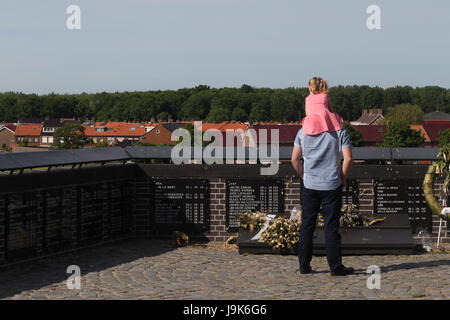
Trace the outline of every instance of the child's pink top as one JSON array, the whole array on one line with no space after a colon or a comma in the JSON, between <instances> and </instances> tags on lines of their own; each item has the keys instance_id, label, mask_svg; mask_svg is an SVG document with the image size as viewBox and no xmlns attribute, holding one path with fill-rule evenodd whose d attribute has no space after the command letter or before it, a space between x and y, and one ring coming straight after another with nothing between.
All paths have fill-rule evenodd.
<instances>
[{"instance_id":1,"label":"child's pink top","mask_svg":"<svg viewBox=\"0 0 450 320\"><path fill-rule=\"evenodd\" d=\"M311 94L306 97L305 101L306 117L302 121L302 127L305 134L311 135L315 135L324 132L332 132L340 130L344 127L342 117L336 113L332 113L328 107L330 103L329 100L328 95L323 93L316 94Z\"/></svg>"}]
</instances>

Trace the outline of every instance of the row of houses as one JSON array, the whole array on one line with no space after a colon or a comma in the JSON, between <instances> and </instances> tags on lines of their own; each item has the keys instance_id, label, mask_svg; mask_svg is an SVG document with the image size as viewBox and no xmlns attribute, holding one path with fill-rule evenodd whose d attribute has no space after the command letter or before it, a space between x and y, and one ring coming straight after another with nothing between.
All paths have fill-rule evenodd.
<instances>
[{"instance_id":1,"label":"row of houses","mask_svg":"<svg viewBox=\"0 0 450 320\"><path fill-rule=\"evenodd\" d=\"M177 129L186 127L189 123L193 125L197 123L191 121L169 122L142 123L128 122L116 122L112 121L102 122L88 121L80 124L84 127L84 135L94 143L106 143L109 145L116 145L123 146L132 145L138 142L150 145L174 145L178 142L172 140L172 133ZM77 122L73 119L50 119L32 123L22 121L18 123L10 123L0 124L0 146L4 149L9 149L24 150L18 147L48 149L54 141L54 134L57 128L63 127L66 122ZM261 139L260 134L262 129L267 130L268 141L270 144L271 129L279 129L279 140L281 145L291 145L298 131L301 127L300 123L290 123L284 124L272 122L247 123L231 122L224 121L220 123L202 123L201 128L197 126L198 129L204 132L210 129L215 129L220 131L224 136L223 144L226 145L226 132L240 130L245 133L250 129L254 129L258 140ZM251 139L246 141L245 145L253 145L257 143ZM234 140L234 144L237 145L237 140Z\"/></svg>"},{"instance_id":2,"label":"row of houses","mask_svg":"<svg viewBox=\"0 0 450 320\"><path fill-rule=\"evenodd\" d=\"M172 134L176 129L185 127L188 123L195 124L195 122L188 121L170 122L144 122L140 123L124 121L120 122L108 121L104 122L92 121L80 122L73 119L49 119L45 120L35 119L25 119L16 123L8 123L0 124L0 148L15 151L25 151L20 147L26 147L33 150L48 150L54 141L54 132L68 122L78 122L84 127L86 137L94 143L106 143L110 145L126 146L141 143L151 145L175 145L176 141L171 140ZM231 121L226 121L219 123L202 123L201 131L212 129L220 131L223 137L223 145L230 146L230 142L226 140L226 132L239 130L245 134L252 128L256 134L256 140L250 135L245 135L246 138L239 141L245 146L256 146L263 136L267 138L267 143L271 143L271 131L277 128L279 135L279 145L284 146L291 146L301 126L299 122L289 123L265 122L252 123L248 122L243 123ZM361 132L364 145L368 147L374 146L383 141L383 135L387 130L385 125L378 124L383 115L377 109L376 112L363 112L361 118L351 123L352 127ZM425 138L425 147L438 147L439 131L450 128L450 115L440 112L434 112L427 115L423 124L411 125L412 129L420 131ZM231 145L236 145L237 140L233 139Z\"/></svg>"}]
</instances>

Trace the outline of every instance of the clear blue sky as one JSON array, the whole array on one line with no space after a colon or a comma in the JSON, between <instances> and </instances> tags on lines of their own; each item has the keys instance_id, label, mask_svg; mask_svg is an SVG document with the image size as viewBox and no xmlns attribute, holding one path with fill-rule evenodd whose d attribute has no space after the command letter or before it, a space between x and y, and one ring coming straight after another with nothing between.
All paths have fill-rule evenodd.
<instances>
[{"instance_id":1,"label":"clear blue sky","mask_svg":"<svg viewBox=\"0 0 450 320\"><path fill-rule=\"evenodd\" d=\"M285 88L290 86L304 87L311 76L319 75L329 80L330 85L364 85L387 87L398 85L422 86L435 85L450 88L450 2L446 0L421 1L395 0L324 0L318 1L278 0L44 0L0 0L0 91L20 91L28 93L71 93L107 91L174 89L205 84L215 87L239 87L244 83L259 87ZM71 31L66 28L67 8L72 3L81 7L82 30ZM373 3L381 7L381 30L367 30L367 7Z\"/></svg>"}]
</instances>

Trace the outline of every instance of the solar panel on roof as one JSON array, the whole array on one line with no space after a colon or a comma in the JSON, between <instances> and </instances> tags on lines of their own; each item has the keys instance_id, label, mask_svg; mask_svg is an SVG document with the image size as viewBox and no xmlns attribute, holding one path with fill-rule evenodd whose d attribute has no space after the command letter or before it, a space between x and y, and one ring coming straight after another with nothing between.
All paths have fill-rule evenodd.
<instances>
[{"instance_id":1,"label":"solar panel on roof","mask_svg":"<svg viewBox=\"0 0 450 320\"><path fill-rule=\"evenodd\" d=\"M16 161L15 160L15 159L10 157L10 154L3 154L1 155L0 156L0 170L18 169L22 168L22 165Z\"/></svg>"},{"instance_id":2,"label":"solar panel on roof","mask_svg":"<svg viewBox=\"0 0 450 320\"><path fill-rule=\"evenodd\" d=\"M354 160L390 160L391 158L391 153L389 148L381 147L357 147L352 149L352 155Z\"/></svg>"},{"instance_id":3,"label":"solar panel on roof","mask_svg":"<svg viewBox=\"0 0 450 320\"><path fill-rule=\"evenodd\" d=\"M393 159L404 160L434 160L436 159L440 149L438 148L393 148L392 151Z\"/></svg>"},{"instance_id":4,"label":"solar panel on roof","mask_svg":"<svg viewBox=\"0 0 450 320\"><path fill-rule=\"evenodd\" d=\"M96 162L116 160L121 160L130 159L130 155L121 147L107 147L105 148L79 149L75 149L69 150L72 154L80 159L84 162Z\"/></svg>"},{"instance_id":5,"label":"solar panel on roof","mask_svg":"<svg viewBox=\"0 0 450 320\"><path fill-rule=\"evenodd\" d=\"M44 166L53 165L60 165L70 163L78 162L79 159L76 158L67 151L65 150L59 150L57 151L52 151L20 153L10 154L17 162L21 164L23 168L27 168Z\"/></svg>"},{"instance_id":6,"label":"solar panel on roof","mask_svg":"<svg viewBox=\"0 0 450 320\"><path fill-rule=\"evenodd\" d=\"M125 148L126 152L132 157L130 158L141 159L157 158L166 159L171 158L171 151L172 147L170 146L129 146Z\"/></svg>"}]
</instances>

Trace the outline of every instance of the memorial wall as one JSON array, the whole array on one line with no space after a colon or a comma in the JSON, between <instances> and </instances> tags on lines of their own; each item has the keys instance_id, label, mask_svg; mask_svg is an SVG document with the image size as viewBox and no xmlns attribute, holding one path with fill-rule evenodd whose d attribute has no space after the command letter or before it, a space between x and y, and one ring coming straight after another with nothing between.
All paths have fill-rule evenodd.
<instances>
[{"instance_id":1,"label":"memorial wall","mask_svg":"<svg viewBox=\"0 0 450 320\"><path fill-rule=\"evenodd\" d=\"M300 181L290 165L282 165L277 175L263 178L257 165L216 166L191 165L187 167L162 164L135 165L117 166L5 176L0 177L0 264L64 251L125 237L169 237L174 230L186 232L192 238L224 243L231 236L237 234L237 215L246 211L257 211L288 215L293 207L300 205ZM354 166L342 196L343 204L356 204L362 214L370 215L375 213L386 215L408 214L413 233L423 228L432 233L432 237L436 237L438 218L432 216L425 202L421 188L421 179L411 179L411 170L426 170L415 166L397 166L395 170L386 166ZM423 172L413 172L417 177ZM448 239L444 233L444 242Z\"/></svg>"}]
</instances>

